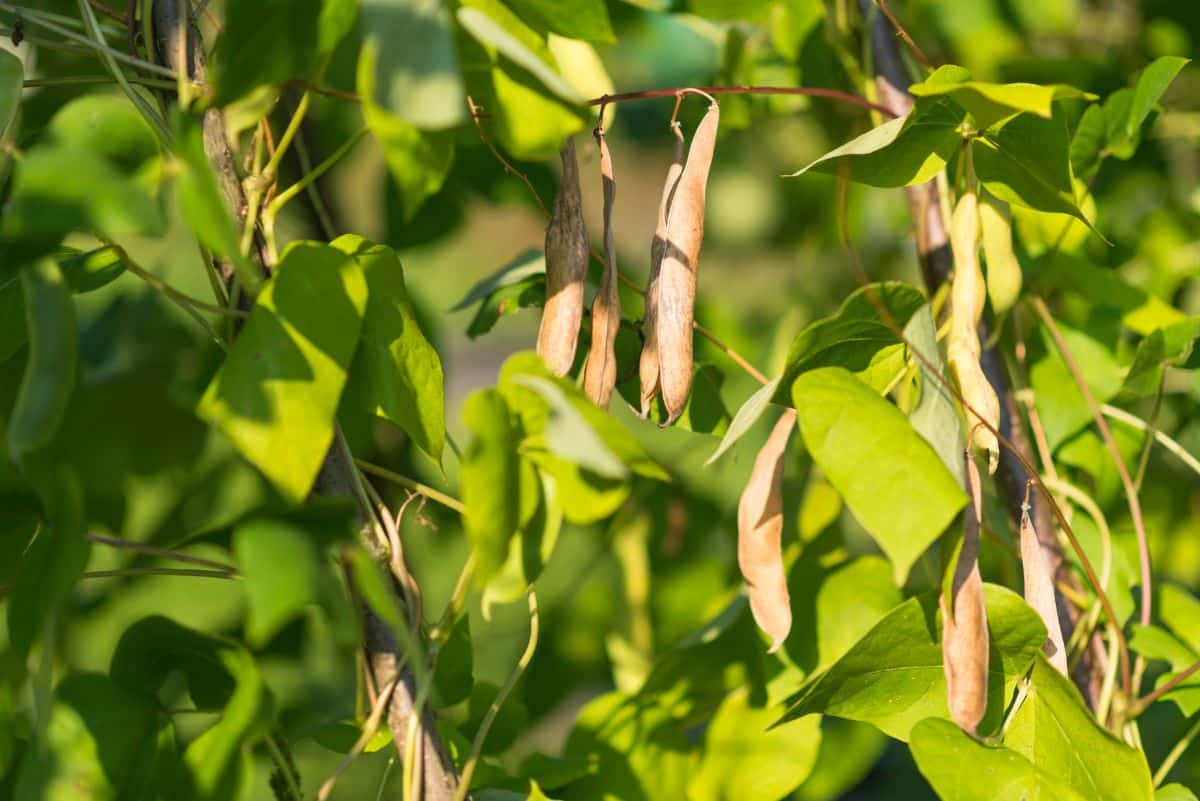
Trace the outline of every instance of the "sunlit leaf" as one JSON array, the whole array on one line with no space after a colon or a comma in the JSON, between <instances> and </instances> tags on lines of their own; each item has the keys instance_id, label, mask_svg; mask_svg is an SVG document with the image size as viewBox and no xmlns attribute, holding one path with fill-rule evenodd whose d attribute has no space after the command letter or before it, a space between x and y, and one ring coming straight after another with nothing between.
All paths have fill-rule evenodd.
<instances>
[{"instance_id":1,"label":"sunlit leaf","mask_svg":"<svg viewBox=\"0 0 1200 801\"><path fill-rule=\"evenodd\" d=\"M954 519L967 500L958 483L928 443L913 428L901 411L841 367L827 367L804 373L794 382L792 393L806 447L857 518L891 559L897 584L903 582L914 562Z\"/></svg>"},{"instance_id":2,"label":"sunlit leaf","mask_svg":"<svg viewBox=\"0 0 1200 801\"><path fill-rule=\"evenodd\" d=\"M954 67L944 66L925 81L911 86L908 91L919 97L948 96L973 115L978 129L984 129L1010 116L1026 111L1046 119L1052 117L1052 105L1056 100L1073 99L1095 99L1096 96L1073 87L1061 84L1043 85L1028 83L1013 83L1003 84L969 80L961 74L953 75L960 80L943 80L938 77Z\"/></svg>"},{"instance_id":3,"label":"sunlit leaf","mask_svg":"<svg viewBox=\"0 0 1200 801\"><path fill-rule=\"evenodd\" d=\"M280 260L275 276L265 285L246 324L196 408L199 416L218 426L248 460L264 473L285 496L296 502L306 496L333 439L335 414L359 335L367 300L367 284L355 259L327 245L300 242L290 245Z\"/></svg>"},{"instance_id":4,"label":"sunlit leaf","mask_svg":"<svg viewBox=\"0 0 1200 801\"><path fill-rule=\"evenodd\" d=\"M473 437L463 454L460 478L463 500L466 507L465 526L476 560L476 577L480 585L498 571L505 562L511 537L515 534L519 524L519 492L517 458L517 438L504 397L495 389L477 391L464 401L463 418Z\"/></svg>"}]
</instances>

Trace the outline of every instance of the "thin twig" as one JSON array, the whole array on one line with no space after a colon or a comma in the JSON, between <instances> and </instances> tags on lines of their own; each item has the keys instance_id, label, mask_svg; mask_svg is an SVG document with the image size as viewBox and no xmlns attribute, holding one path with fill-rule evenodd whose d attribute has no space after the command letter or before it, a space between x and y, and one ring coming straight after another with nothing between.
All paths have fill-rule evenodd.
<instances>
[{"instance_id":1,"label":"thin twig","mask_svg":"<svg viewBox=\"0 0 1200 801\"><path fill-rule=\"evenodd\" d=\"M124 15L106 6L98 0L88 0L93 9L123 25L127 25L128 21Z\"/></svg>"},{"instance_id":2,"label":"thin twig","mask_svg":"<svg viewBox=\"0 0 1200 801\"><path fill-rule=\"evenodd\" d=\"M394 690L399 680L398 675L388 683L377 696L367 719L364 723L359 737L354 744L327 779L322 783L317 793L317 801L326 801L332 792L339 778L362 753L378 730Z\"/></svg>"},{"instance_id":3,"label":"thin twig","mask_svg":"<svg viewBox=\"0 0 1200 801\"><path fill-rule=\"evenodd\" d=\"M1160 430L1154 430L1154 438L1166 449L1172 453L1193 471L1200 475L1200 461L1183 447L1179 442ZM1104 415L1145 432L1151 430L1152 426L1139 418L1123 410L1108 404L1103 404L1100 408Z\"/></svg>"},{"instance_id":4,"label":"thin twig","mask_svg":"<svg viewBox=\"0 0 1200 801\"><path fill-rule=\"evenodd\" d=\"M200 570L196 569L146 567L148 568L129 568L84 572L80 578L102 578L123 577L145 575L156 575L232 579L241 577L225 570Z\"/></svg>"},{"instance_id":5,"label":"thin twig","mask_svg":"<svg viewBox=\"0 0 1200 801\"><path fill-rule=\"evenodd\" d=\"M1164 782L1173 767L1186 751L1196 737L1200 732L1200 715L1195 720L1184 735L1174 746L1163 760L1153 777L1153 785L1157 788Z\"/></svg>"},{"instance_id":6,"label":"thin twig","mask_svg":"<svg viewBox=\"0 0 1200 801\"><path fill-rule=\"evenodd\" d=\"M361 459L355 458L354 463L363 471L400 485L429 498L461 514L465 513L465 507L461 501L447 494L395 472Z\"/></svg>"},{"instance_id":7,"label":"thin twig","mask_svg":"<svg viewBox=\"0 0 1200 801\"><path fill-rule=\"evenodd\" d=\"M1126 495L1138 545L1141 588L1140 622L1144 625L1150 625L1153 599L1151 565L1148 541L1137 491L1103 414L1067 345L1043 300L1035 295L1032 300L1032 305L1049 331L1064 362L1071 373L1092 414L1101 435L1115 464Z\"/></svg>"},{"instance_id":8,"label":"thin twig","mask_svg":"<svg viewBox=\"0 0 1200 801\"><path fill-rule=\"evenodd\" d=\"M121 249L120 254L128 271L132 273L153 288L179 304L190 306L196 309L223 316L245 319L251 316L246 311L211 304L192 297L168 284L138 265L130 259L125 251Z\"/></svg>"},{"instance_id":9,"label":"thin twig","mask_svg":"<svg viewBox=\"0 0 1200 801\"><path fill-rule=\"evenodd\" d=\"M194 556L177 551L147 544L99 534L90 533L85 536L91 542L125 550L132 551L169 560L216 569L236 575L238 571L235 566L216 561Z\"/></svg>"},{"instance_id":10,"label":"thin twig","mask_svg":"<svg viewBox=\"0 0 1200 801\"><path fill-rule=\"evenodd\" d=\"M890 116L894 116L890 109L850 93L839 90L809 87L753 86L737 85L727 86L681 87L646 90L615 94L607 94L588 100L588 106L606 106L610 104L625 101L678 96L687 91L701 92L709 94L766 95L798 95L822 97L837 100Z\"/></svg>"},{"instance_id":11,"label":"thin twig","mask_svg":"<svg viewBox=\"0 0 1200 801\"><path fill-rule=\"evenodd\" d=\"M896 30L899 35L909 48L918 61L928 70L932 70L933 67L930 61L893 14L888 7L886 0L875 0L878 6Z\"/></svg>"},{"instance_id":12,"label":"thin twig","mask_svg":"<svg viewBox=\"0 0 1200 801\"><path fill-rule=\"evenodd\" d=\"M523 653L490 705L475 736L470 753L464 765L458 790L454 801L464 801L470 786L470 782L487 736L498 712L516 683L530 663L536 649L539 631L539 615L536 594L531 587L528 592L528 601L530 616L530 633L527 645Z\"/></svg>"},{"instance_id":13,"label":"thin twig","mask_svg":"<svg viewBox=\"0 0 1200 801\"><path fill-rule=\"evenodd\" d=\"M1198 661L1175 675L1169 680L1137 701L1130 710L1129 718L1135 718L1143 712L1153 703L1163 696L1176 688L1193 675L1200 671L1200 661Z\"/></svg>"}]
</instances>

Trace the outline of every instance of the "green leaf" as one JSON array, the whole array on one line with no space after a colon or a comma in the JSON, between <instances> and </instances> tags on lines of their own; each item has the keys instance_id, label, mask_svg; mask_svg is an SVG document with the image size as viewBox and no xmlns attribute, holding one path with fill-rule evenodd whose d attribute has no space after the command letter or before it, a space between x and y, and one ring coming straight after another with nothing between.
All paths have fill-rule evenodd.
<instances>
[{"instance_id":1,"label":"green leaf","mask_svg":"<svg viewBox=\"0 0 1200 801\"><path fill-rule=\"evenodd\" d=\"M388 112L423 130L440 130L454 127L468 121L465 89L462 81L449 11L441 0L363 0L361 5L360 28L363 34L364 52L377 53L371 85L375 87L374 102Z\"/></svg>"},{"instance_id":2,"label":"green leaf","mask_svg":"<svg viewBox=\"0 0 1200 801\"><path fill-rule=\"evenodd\" d=\"M75 313L69 289L57 264L48 257L21 268L20 279L29 353L17 398L8 422L8 447L10 458L19 462L31 453L49 444L62 421L76 381L78 353Z\"/></svg>"},{"instance_id":3,"label":"green leaf","mask_svg":"<svg viewBox=\"0 0 1200 801\"><path fill-rule=\"evenodd\" d=\"M1140 74L1135 85L1124 127L1125 139L1132 139L1138 132L1155 105L1185 65L1189 63L1190 59L1173 56L1163 56L1148 65Z\"/></svg>"},{"instance_id":4,"label":"green leaf","mask_svg":"<svg viewBox=\"0 0 1200 801\"><path fill-rule=\"evenodd\" d=\"M47 464L39 457L32 466L27 464L45 511L45 517L36 537L24 555L8 605L7 616L9 642L16 655L23 660L55 608L68 597L77 580L87 565L91 546L86 537L86 523L83 490L75 474L62 464Z\"/></svg>"},{"instance_id":5,"label":"green leaf","mask_svg":"<svg viewBox=\"0 0 1200 801\"><path fill-rule=\"evenodd\" d=\"M306 496L332 441L337 407L357 342L367 299L367 284L355 259L324 244L303 242L291 244L281 258L276 273L260 293L249 320L199 402L197 414L219 427L245 457L262 471L286 497L296 503Z\"/></svg>"},{"instance_id":6,"label":"green leaf","mask_svg":"<svg viewBox=\"0 0 1200 801\"><path fill-rule=\"evenodd\" d=\"M4 134L16 115L23 89L23 66L21 60L13 53L6 50L0 53L0 135Z\"/></svg>"},{"instance_id":7,"label":"green leaf","mask_svg":"<svg viewBox=\"0 0 1200 801\"><path fill-rule=\"evenodd\" d=\"M568 38L607 43L615 41L606 5L602 0L580 0L567 4L554 0L509 0L509 5L529 23L542 30L549 31Z\"/></svg>"},{"instance_id":8,"label":"green leaf","mask_svg":"<svg viewBox=\"0 0 1200 801\"><path fill-rule=\"evenodd\" d=\"M240 248L240 237L230 210L222 199L203 140L204 134L201 119L178 113L174 117L176 166L175 189L181 211L200 242L216 256L234 266L238 279L253 292L261 285L261 276L257 268L244 257Z\"/></svg>"},{"instance_id":9,"label":"green leaf","mask_svg":"<svg viewBox=\"0 0 1200 801\"><path fill-rule=\"evenodd\" d=\"M1180 784L1170 784L1158 788L1155 793L1154 798L1155 801L1197 801L1197 797L1191 790Z\"/></svg>"},{"instance_id":10,"label":"green leaf","mask_svg":"<svg viewBox=\"0 0 1200 801\"><path fill-rule=\"evenodd\" d=\"M807 718L790 726L769 729L779 713L771 706L752 707L748 702L748 694L744 691L732 694L723 702L710 722L705 735L703 756L688 786L688 801L731 801L735 799L777 799L786 797L806 779L816 762L820 741L820 718Z\"/></svg>"},{"instance_id":11,"label":"green leaf","mask_svg":"<svg viewBox=\"0 0 1200 801\"><path fill-rule=\"evenodd\" d=\"M63 146L84 149L100 156L125 175L132 176L147 163L160 155L159 142L154 131L130 100L119 94L93 94L76 98L57 111L47 127L47 131L55 142Z\"/></svg>"},{"instance_id":12,"label":"green leaf","mask_svg":"<svg viewBox=\"0 0 1200 801\"><path fill-rule=\"evenodd\" d=\"M524 24L518 17L496 0L467 0L457 11L457 21L480 45L494 50L536 78L554 95L569 104L579 104L584 100L558 72L556 62L542 38Z\"/></svg>"},{"instance_id":13,"label":"green leaf","mask_svg":"<svg viewBox=\"0 0 1200 801\"><path fill-rule=\"evenodd\" d=\"M239 524L235 529L232 538L233 553L246 589L248 605L246 640L252 647L260 648L266 645L284 625L303 613L307 606L318 603L321 584L325 579L321 554L312 538L302 529L285 521L266 519L258 519Z\"/></svg>"},{"instance_id":14,"label":"green leaf","mask_svg":"<svg viewBox=\"0 0 1200 801\"><path fill-rule=\"evenodd\" d=\"M362 721L343 720L325 724L312 733L313 739L323 747L337 753L349 754L362 733ZM367 742L362 753L373 753L390 745L393 741L391 730L386 726L380 726Z\"/></svg>"},{"instance_id":15,"label":"green leaf","mask_svg":"<svg viewBox=\"0 0 1200 801\"><path fill-rule=\"evenodd\" d=\"M210 71L214 105L224 106L248 94L257 87L281 83L289 79L312 76L336 45L354 25L354 4L347 0L263 0L250 3L230 3L225 9L224 25L214 48Z\"/></svg>"},{"instance_id":16,"label":"green leaf","mask_svg":"<svg viewBox=\"0 0 1200 801\"><path fill-rule=\"evenodd\" d=\"M1200 316L1191 318L1154 330L1139 343L1131 364L1121 386L1120 394L1125 398L1140 398L1156 394L1166 366L1178 366L1192 355L1196 339L1200 336Z\"/></svg>"},{"instance_id":17,"label":"green leaf","mask_svg":"<svg viewBox=\"0 0 1200 801\"><path fill-rule=\"evenodd\" d=\"M949 718L940 640L941 622L935 593L928 593L905 601L881 620L826 672L814 678L789 701L789 709L781 723L816 712L870 723L892 737L906 741L915 725L927 717ZM988 710L980 731L992 731L998 724L1017 681L1025 674L1041 647L1046 631L1037 614L1019 596L998 585L984 584L991 652L988 681Z\"/></svg>"},{"instance_id":18,"label":"green leaf","mask_svg":"<svg viewBox=\"0 0 1200 801\"><path fill-rule=\"evenodd\" d=\"M815 460L857 518L892 561L896 582L902 584L913 564L953 520L966 502L966 495L930 445L921 438L901 411L841 367L828 367L802 374L793 385L792 393L804 442Z\"/></svg>"},{"instance_id":19,"label":"green leaf","mask_svg":"<svg viewBox=\"0 0 1200 801\"><path fill-rule=\"evenodd\" d=\"M561 458L603 477L617 479L626 479L630 472L621 459L617 457L568 399L562 389L548 378L526 375L515 375L512 380L537 392L548 405L549 412L542 435L547 448Z\"/></svg>"},{"instance_id":20,"label":"green leaf","mask_svg":"<svg viewBox=\"0 0 1200 801\"><path fill-rule=\"evenodd\" d=\"M863 783L887 748L889 740L872 726L848 720L826 717L821 719L821 743L816 762L809 776L792 797L796 801L835 801Z\"/></svg>"},{"instance_id":21,"label":"green leaf","mask_svg":"<svg viewBox=\"0 0 1200 801\"><path fill-rule=\"evenodd\" d=\"M360 340L351 368L347 396L363 410L388 420L406 432L423 451L440 464L445 443L444 378L440 357L420 328L405 284L403 267L395 251L386 246L373 244L355 235L348 234L337 239L330 245L356 258L366 280L368 296Z\"/></svg>"},{"instance_id":22,"label":"green leaf","mask_svg":"<svg viewBox=\"0 0 1200 801\"><path fill-rule=\"evenodd\" d=\"M1057 801L1086 801L1090 796L1080 795L1053 775L1055 765L1033 762L1012 749L977 741L953 723L945 720L930 718L920 722L912 730L910 744L913 756L922 774L930 783L943 801L1007 801L1014 798L1031 799L1053 799Z\"/></svg>"},{"instance_id":23,"label":"green leaf","mask_svg":"<svg viewBox=\"0 0 1200 801\"><path fill-rule=\"evenodd\" d=\"M59 265L66 281L73 293L81 294L90 292L106 286L125 272L125 264L121 259L120 251L116 247L106 246L86 252L74 252L60 257Z\"/></svg>"},{"instance_id":24,"label":"green leaf","mask_svg":"<svg viewBox=\"0 0 1200 801\"><path fill-rule=\"evenodd\" d=\"M713 364L698 364L694 367L691 391L683 409L671 426L691 432L721 436L727 429L731 419L720 394L725 375ZM636 407L639 401L640 384L636 375L631 375L629 379L617 387L632 409ZM670 416L660 396L656 396L651 405L647 418L660 426L665 426Z\"/></svg>"},{"instance_id":25,"label":"green leaf","mask_svg":"<svg viewBox=\"0 0 1200 801\"><path fill-rule=\"evenodd\" d=\"M1093 104L1088 107L1078 122L1070 144L1069 157L1073 173L1078 177L1087 178L1093 175L1102 160L1107 139L1106 133L1107 129L1104 107L1100 104Z\"/></svg>"},{"instance_id":26,"label":"green leaf","mask_svg":"<svg viewBox=\"0 0 1200 801\"><path fill-rule=\"evenodd\" d=\"M271 721L271 696L250 654L235 643L184 627L164 617L151 615L130 626L122 636L113 655L110 674L114 682L131 691L157 693L170 676L181 673L197 708L221 708L219 720L187 746L172 798L182 801L225 801L236 796L244 779L243 748L265 732Z\"/></svg>"},{"instance_id":27,"label":"green leaf","mask_svg":"<svg viewBox=\"0 0 1200 801\"><path fill-rule=\"evenodd\" d=\"M717 448L704 464L711 465L744 435L758 420L767 409L777 391L782 378L776 378L759 388L740 406Z\"/></svg>"},{"instance_id":28,"label":"green leaf","mask_svg":"<svg viewBox=\"0 0 1200 801\"><path fill-rule=\"evenodd\" d=\"M1035 764L1049 771L1083 798L1098 801L1152 801L1154 792L1144 753L1123 743L1097 723L1069 679L1058 672L1040 654L1034 665L1025 701L1013 716L1005 736L1006 745Z\"/></svg>"},{"instance_id":29,"label":"green leaf","mask_svg":"<svg viewBox=\"0 0 1200 801\"><path fill-rule=\"evenodd\" d=\"M916 431L934 450L942 462L961 486L965 486L962 455L964 442L961 421L954 398L949 392L945 366L936 339L936 331L930 305L924 304L909 320L904 329L905 338L919 355L920 394L917 402L909 414L909 420Z\"/></svg>"},{"instance_id":30,"label":"green leaf","mask_svg":"<svg viewBox=\"0 0 1200 801\"><path fill-rule=\"evenodd\" d=\"M912 286L899 282L883 282L858 289L850 295L834 315L811 323L798 334L790 345L780 385L773 400L783 405L791 405L791 385L802 372L820 367L837 366L855 372L866 369L879 351L899 341L879 308L885 309L896 325L905 326L914 314L925 302L925 296Z\"/></svg>"},{"instance_id":31,"label":"green leaf","mask_svg":"<svg viewBox=\"0 0 1200 801\"><path fill-rule=\"evenodd\" d=\"M67 233L85 230L113 240L133 235L161 235L165 226L162 212L142 185L124 175L105 159L89 147L49 144L35 147L26 152L18 167L12 184L11 197L0 225L0 241L4 242L4 260L7 266L14 267L50 252Z\"/></svg>"},{"instance_id":32,"label":"green leaf","mask_svg":"<svg viewBox=\"0 0 1200 801\"><path fill-rule=\"evenodd\" d=\"M451 706L469 698L473 682L473 661L469 615L463 615L453 626L439 650L433 676L437 704L441 706Z\"/></svg>"},{"instance_id":33,"label":"green leaf","mask_svg":"<svg viewBox=\"0 0 1200 801\"><path fill-rule=\"evenodd\" d=\"M526 278L546 272L543 251L536 249L528 249L523 251L494 273L476 282L458 302L450 310L459 312L488 297L501 287L514 284Z\"/></svg>"},{"instance_id":34,"label":"green leaf","mask_svg":"<svg viewBox=\"0 0 1200 801\"><path fill-rule=\"evenodd\" d=\"M464 523L476 560L476 580L482 585L503 566L508 554L509 542L519 526L519 492L517 455L518 437L510 419L508 406L498 390L489 389L475 392L466 399L463 408L463 420L474 436L463 454L460 477L463 500L466 507Z\"/></svg>"},{"instance_id":35,"label":"green leaf","mask_svg":"<svg viewBox=\"0 0 1200 801\"><path fill-rule=\"evenodd\" d=\"M651 458L633 435L611 415L591 403L577 386L551 373L541 358L534 353L526 351L512 355L501 368L499 386L514 411L520 416L525 435L538 441L525 443L531 452L545 446L544 440L551 417L551 406L540 394L519 381L522 376L536 377L556 387L574 410L599 437L607 448L632 472L651 479L667 481L670 475ZM588 467L588 473L602 479L607 477Z\"/></svg>"},{"instance_id":36,"label":"green leaf","mask_svg":"<svg viewBox=\"0 0 1200 801\"><path fill-rule=\"evenodd\" d=\"M949 65L941 67L926 81L909 86L909 92L918 97L948 96L974 116L977 129L985 129L1002 120L1022 112L1027 112L1049 119L1052 115L1052 105L1056 100L1073 99L1094 100L1096 96L1073 87L1061 84L1043 85L1028 83L1016 83L1002 84L968 80L960 73L952 76L963 80L948 80L948 71L960 69Z\"/></svg>"},{"instance_id":37,"label":"green leaf","mask_svg":"<svg viewBox=\"0 0 1200 801\"><path fill-rule=\"evenodd\" d=\"M1074 379L1073 375L1061 356L1050 334L1042 329L1046 355L1031 366L1030 375L1037 409L1042 421L1047 441L1053 451L1071 435L1088 425L1092 420L1092 414ZM1058 322L1058 327L1070 353L1097 403L1104 403L1114 397L1121 387L1120 369L1109 349L1085 333Z\"/></svg>"},{"instance_id":38,"label":"green leaf","mask_svg":"<svg viewBox=\"0 0 1200 801\"><path fill-rule=\"evenodd\" d=\"M69 675L56 686L44 734L37 746L27 748L17 781L15 797L18 801L118 798L144 800L165 797L175 768L174 735L171 723L154 698L141 690L122 687L108 677L90 672Z\"/></svg>"},{"instance_id":39,"label":"green leaf","mask_svg":"<svg viewBox=\"0 0 1200 801\"><path fill-rule=\"evenodd\" d=\"M937 174L956 153L962 140L958 128L962 121L962 113L949 102L936 100L932 102L918 102L907 116L890 120L826 154L791 175L795 177L811 170L836 175L845 167L851 180L879 187L898 187L925 182Z\"/></svg>"},{"instance_id":40,"label":"green leaf","mask_svg":"<svg viewBox=\"0 0 1200 801\"><path fill-rule=\"evenodd\" d=\"M822 558L803 553L789 571L788 584L793 610L793 633L784 644L788 654L809 677L826 670L841 658L884 617L903 600L900 590L893 584L890 566L886 560L874 555L862 556L831 567L821 563Z\"/></svg>"},{"instance_id":41,"label":"green leaf","mask_svg":"<svg viewBox=\"0 0 1200 801\"><path fill-rule=\"evenodd\" d=\"M400 117L390 113L376 103L374 85L377 56L375 42L369 40L364 45L359 58L357 83L364 120L383 152L384 158L400 196L404 223L409 223L427 199L439 191L448 175L454 159L455 146L453 133L424 131Z\"/></svg>"},{"instance_id":42,"label":"green leaf","mask_svg":"<svg viewBox=\"0 0 1200 801\"><path fill-rule=\"evenodd\" d=\"M683 733L663 711L618 692L610 692L591 701L580 711L565 747L565 755L588 759L589 773L572 783L570 797L575 801L608 801L612 799L685 799L694 764L691 749Z\"/></svg>"},{"instance_id":43,"label":"green leaf","mask_svg":"<svg viewBox=\"0 0 1200 801\"><path fill-rule=\"evenodd\" d=\"M1095 231L1094 226L1078 206L1071 177L1068 138L1065 120L1061 114L1045 119L1029 114L1021 114L987 131L971 144L977 176L987 190L1002 201L1041 211L1071 215Z\"/></svg>"},{"instance_id":44,"label":"green leaf","mask_svg":"<svg viewBox=\"0 0 1200 801\"><path fill-rule=\"evenodd\" d=\"M500 286L484 299L467 329L468 336L473 339L490 331L501 317L513 314L525 308L541 308L545 303L545 275L529 275L514 283Z\"/></svg>"}]
</instances>

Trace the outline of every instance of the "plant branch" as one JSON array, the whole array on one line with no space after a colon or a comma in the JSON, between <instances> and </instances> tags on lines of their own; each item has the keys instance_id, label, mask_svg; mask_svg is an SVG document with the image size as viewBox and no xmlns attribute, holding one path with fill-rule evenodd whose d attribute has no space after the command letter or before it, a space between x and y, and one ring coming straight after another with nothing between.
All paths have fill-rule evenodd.
<instances>
[{"instance_id":1,"label":"plant branch","mask_svg":"<svg viewBox=\"0 0 1200 801\"><path fill-rule=\"evenodd\" d=\"M1144 625L1149 625L1152 618L1152 574L1148 540L1137 490L1113 437L1110 429L1081 371L1044 302L1040 297L1033 296L1032 305L1049 331L1062 358L1089 408L1116 467L1125 492L1138 544L1141 590L1140 622Z\"/></svg>"},{"instance_id":2,"label":"plant branch","mask_svg":"<svg viewBox=\"0 0 1200 801\"><path fill-rule=\"evenodd\" d=\"M530 633L526 648L489 707L474 738L469 756L464 764L459 790L455 797L455 801L464 801L477 763L487 736L498 712L516 683L529 665L536 650L539 633L539 615L536 594L531 587L528 592L528 602L530 617Z\"/></svg>"},{"instance_id":3,"label":"plant branch","mask_svg":"<svg viewBox=\"0 0 1200 801\"><path fill-rule=\"evenodd\" d=\"M433 500L461 514L465 513L465 507L461 501L429 486L382 467L361 459L355 458L354 463L363 471L397 484Z\"/></svg>"},{"instance_id":4,"label":"plant branch","mask_svg":"<svg viewBox=\"0 0 1200 801\"><path fill-rule=\"evenodd\" d=\"M1144 712L1147 708L1161 697L1175 689L1193 675L1200 671L1200 660L1181 671L1170 679L1137 701L1130 710L1129 717L1134 719Z\"/></svg>"},{"instance_id":5,"label":"plant branch","mask_svg":"<svg viewBox=\"0 0 1200 801\"><path fill-rule=\"evenodd\" d=\"M1140 418L1114 406L1103 404L1100 408L1103 414L1108 417L1145 432L1153 431L1154 437L1164 448L1172 453L1194 472L1200 475L1200 461L1183 447L1179 442Z\"/></svg>"},{"instance_id":6,"label":"plant branch","mask_svg":"<svg viewBox=\"0 0 1200 801\"><path fill-rule=\"evenodd\" d=\"M893 112L888 108L847 92L832 89L809 87L757 86L737 85L730 86L678 87L646 90L614 94L607 94L588 100L587 105L603 107L615 103L634 100L673 97L689 92L705 93L710 95L725 94L748 95L799 95L820 97L837 100L894 117Z\"/></svg>"},{"instance_id":7,"label":"plant branch","mask_svg":"<svg viewBox=\"0 0 1200 801\"><path fill-rule=\"evenodd\" d=\"M888 7L886 0L875 0L877 5L916 58L926 70L932 70L933 66L929 60L913 39L899 22Z\"/></svg>"},{"instance_id":8,"label":"plant branch","mask_svg":"<svg viewBox=\"0 0 1200 801\"><path fill-rule=\"evenodd\" d=\"M187 554L177 551L147 544L93 533L86 534L88 540L94 543L178 562L210 568L226 572L232 575L237 575L239 571L232 565Z\"/></svg>"}]
</instances>

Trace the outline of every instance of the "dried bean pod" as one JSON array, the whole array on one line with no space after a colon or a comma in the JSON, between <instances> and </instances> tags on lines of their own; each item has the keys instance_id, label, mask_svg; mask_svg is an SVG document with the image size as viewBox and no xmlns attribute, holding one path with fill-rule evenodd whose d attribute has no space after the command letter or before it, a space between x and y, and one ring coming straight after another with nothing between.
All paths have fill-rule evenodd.
<instances>
[{"instance_id":1,"label":"dried bean pod","mask_svg":"<svg viewBox=\"0 0 1200 801\"><path fill-rule=\"evenodd\" d=\"M1036 530L1029 513L1029 505L1023 505L1020 526L1020 548L1024 582L1024 596L1026 601L1040 616L1047 629L1047 639L1043 646L1049 662L1064 675L1068 675L1065 646L1055 596L1055 590Z\"/></svg>"},{"instance_id":2,"label":"dried bean pod","mask_svg":"<svg viewBox=\"0 0 1200 801\"><path fill-rule=\"evenodd\" d=\"M951 587L939 599L943 622L942 647L949 711L953 720L967 733L974 735L986 711L989 653L989 637L982 582L978 566L979 541L981 526L981 489L979 472L969 451L966 455L966 469L970 494L970 504L966 511L962 546L955 565Z\"/></svg>"},{"instance_id":3,"label":"dried bean pod","mask_svg":"<svg viewBox=\"0 0 1200 801\"><path fill-rule=\"evenodd\" d=\"M782 645L790 630L792 620L789 595L781 548L782 518L782 478L785 450L796 423L796 410L788 409L780 419L757 456L751 475L738 504L738 562L749 591L751 610L757 625L773 639L768 653L773 653Z\"/></svg>"},{"instance_id":4,"label":"dried bean pod","mask_svg":"<svg viewBox=\"0 0 1200 801\"><path fill-rule=\"evenodd\" d=\"M656 330L661 393L669 415L668 424L677 419L684 409L690 390L693 368L693 327L698 263L703 236L706 184L712 162L719 119L719 107L713 103L696 129L682 173L670 204L666 241L657 283Z\"/></svg>"},{"instance_id":5,"label":"dried bean pod","mask_svg":"<svg viewBox=\"0 0 1200 801\"><path fill-rule=\"evenodd\" d=\"M667 236L667 219L672 199L683 169L684 155L684 138L679 123L672 123L672 129L675 139L674 156L668 170L661 198L655 234L651 249L651 265L645 298L644 331L645 337L639 363L641 416L648 417L650 405L659 391L658 331L657 298L662 259L666 248Z\"/></svg>"},{"instance_id":6,"label":"dried bean pod","mask_svg":"<svg viewBox=\"0 0 1200 801\"><path fill-rule=\"evenodd\" d=\"M546 300L537 339L537 351L556 375L566 375L574 362L583 309L583 296L589 253L587 235L583 217L578 170L573 140L567 139L560 154L562 165L562 182L554 201L552 216L545 236Z\"/></svg>"},{"instance_id":7,"label":"dried bean pod","mask_svg":"<svg viewBox=\"0 0 1200 801\"><path fill-rule=\"evenodd\" d=\"M598 127L595 132L600 151L600 162L603 185L605 262L602 277L591 309L592 325L591 344L584 372L584 391L597 406L606 407L616 383L615 343L621 319L616 265L611 222L612 207L615 199L615 182L610 152L604 137L603 129Z\"/></svg>"}]
</instances>

